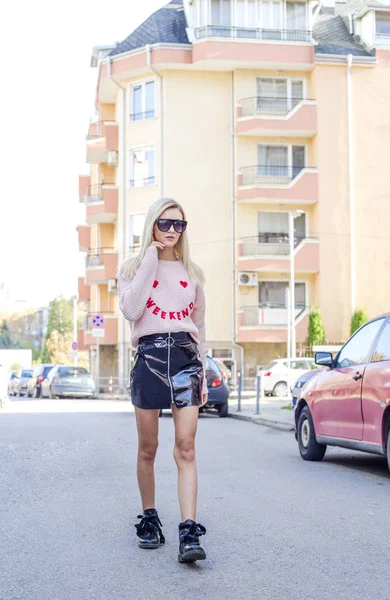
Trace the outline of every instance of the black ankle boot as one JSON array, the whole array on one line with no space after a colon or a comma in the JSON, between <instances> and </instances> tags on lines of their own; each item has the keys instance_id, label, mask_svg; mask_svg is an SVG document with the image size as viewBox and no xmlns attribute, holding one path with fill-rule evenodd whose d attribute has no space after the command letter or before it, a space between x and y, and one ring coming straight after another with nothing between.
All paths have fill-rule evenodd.
<instances>
[{"instance_id":1,"label":"black ankle boot","mask_svg":"<svg viewBox=\"0 0 390 600\"><path fill-rule=\"evenodd\" d=\"M138 544L140 548L149 549L157 549L160 545L165 543L165 538L162 532L162 524L158 516L157 510L153 509L146 509L143 515L139 515L136 517L141 519L140 523L135 525L137 531L136 535L140 538Z\"/></svg>"},{"instance_id":2,"label":"black ankle boot","mask_svg":"<svg viewBox=\"0 0 390 600\"><path fill-rule=\"evenodd\" d=\"M179 552L178 559L180 563L193 562L197 560L202 560L206 558L206 554L204 550L200 545L198 538L206 533L206 528L192 520L189 519L184 522L179 524Z\"/></svg>"}]
</instances>

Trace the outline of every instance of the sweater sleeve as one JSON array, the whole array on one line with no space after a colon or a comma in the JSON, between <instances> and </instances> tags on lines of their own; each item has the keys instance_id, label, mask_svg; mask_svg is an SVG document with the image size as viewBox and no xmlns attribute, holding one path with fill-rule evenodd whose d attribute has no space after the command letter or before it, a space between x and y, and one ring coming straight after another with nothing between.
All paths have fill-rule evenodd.
<instances>
[{"instance_id":1,"label":"sweater sleeve","mask_svg":"<svg viewBox=\"0 0 390 600\"><path fill-rule=\"evenodd\" d=\"M130 279L124 278L120 270L118 277L118 288L119 306L125 318L129 321L137 321L143 314L148 300L150 296L153 284L156 276L158 265L158 252L157 247L153 245L147 248L145 255L139 268L134 276Z\"/></svg>"},{"instance_id":2,"label":"sweater sleeve","mask_svg":"<svg viewBox=\"0 0 390 600\"><path fill-rule=\"evenodd\" d=\"M200 355L203 365L204 375L202 389L202 393L208 393L206 374L206 341L205 318L205 309L206 307L204 289L200 284L197 284L196 289L196 296L192 315L192 319L198 330Z\"/></svg>"}]
</instances>

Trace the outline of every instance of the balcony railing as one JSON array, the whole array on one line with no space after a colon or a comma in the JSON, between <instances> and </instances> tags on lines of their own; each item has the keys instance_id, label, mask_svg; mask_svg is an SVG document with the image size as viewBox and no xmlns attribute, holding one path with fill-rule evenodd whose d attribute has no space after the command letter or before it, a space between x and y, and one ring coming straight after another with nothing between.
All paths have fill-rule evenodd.
<instances>
[{"instance_id":1,"label":"balcony railing","mask_svg":"<svg viewBox=\"0 0 390 600\"><path fill-rule=\"evenodd\" d=\"M144 187L152 185L154 185L156 181L156 179L155 175L152 175L147 177L134 179L130 179L130 187L134 187L135 188L140 187Z\"/></svg>"},{"instance_id":2,"label":"balcony railing","mask_svg":"<svg viewBox=\"0 0 390 600\"><path fill-rule=\"evenodd\" d=\"M110 121L106 120L104 121L99 121L90 123L89 130L87 136L87 140L91 140L99 138L107 136L106 135L106 124L113 124L116 122L114 121Z\"/></svg>"},{"instance_id":3,"label":"balcony railing","mask_svg":"<svg viewBox=\"0 0 390 600\"><path fill-rule=\"evenodd\" d=\"M289 29L285 30L281 29L256 28L238 27L209 25L211 26L205 26L195 29L195 35L196 39L200 39L214 37L236 39L256 39L264 41L304 42L309 43L312 41L312 32L309 30L295 30Z\"/></svg>"},{"instance_id":4,"label":"balcony railing","mask_svg":"<svg viewBox=\"0 0 390 600\"><path fill-rule=\"evenodd\" d=\"M131 113L130 116L130 120L133 121L139 121L147 119L150 119L155 117L155 109L151 109L143 112Z\"/></svg>"},{"instance_id":5,"label":"balcony railing","mask_svg":"<svg viewBox=\"0 0 390 600\"><path fill-rule=\"evenodd\" d=\"M288 322L288 310L285 305L271 302L260 303L258 306L253 306L241 307L244 314L243 321L243 326L251 326L255 327L260 325L265 326L287 326ZM306 310L306 305L296 302L295 307L295 320Z\"/></svg>"},{"instance_id":6,"label":"balcony railing","mask_svg":"<svg viewBox=\"0 0 390 600\"><path fill-rule=\"evenodd\" d=\"M242 109L241 117L256 116L285 116L297 106L305 100L301 98L276 98L252 97L251 98L247 98L240 101L240 105Z\"/></svg>"},{"instance_id":7,"label":"balcony railing","mask_svg":"<svg viewBox=\"0 0 390 600\"><path fill-rule=\"evenodd\" d=\"M92 185L89 185L87 189L86 195L84 196L84 200L86 204L90 204L103 201L102 200L102 184L96 184Z\"/></svg>"},{"instance_id":8,"label":"balcony railing","mask_svg":"<svg viewBox=\"0 0 390 600\"><path fill-rule=\"evenodd\" d=\"M375 37L375 41L377 46L390 46L390 34L381 34L377 33Z\"/></svg>"},{"instance_id":9,"label":"balcony railing","mask_svg":"<svg viewBox=\"0 0 390 600\"><path fill-rule=\"evenodd\" d=\"M242 177L241 185L251 185L284 184L288 184L298 176L303 171L313 170L313 167L293 166L269 166L255 165L253 166L245 167L240 169L240 173Z\"/></svg>"},{"instance_id":10,"label":"balcony railing","mask_svg":"<svg viewBox=\"0 0 390 600\"><path fill-rule=\"evenodd\" d=\"M242 256L289 256L290 252L289 243L289 238L288 234L282 234L264 233L257 236L246 237L242 238ZM309 239L305 236L296 236L294 239L294 247L296 247L305 239Z\"/></svg>"},{"instance_id":11,"label":"balcony railing","mask_svg":"<svg viewBox=\"0 0 390 600\"><path fill-rule=\"evenodd\" d=\"M105 248L94 249L89 251L86 257L86 267L96 267L104 265L104 255L107 251L111 252L115 250L114 247L103 247Z\"/></svg>"}]
</instances>

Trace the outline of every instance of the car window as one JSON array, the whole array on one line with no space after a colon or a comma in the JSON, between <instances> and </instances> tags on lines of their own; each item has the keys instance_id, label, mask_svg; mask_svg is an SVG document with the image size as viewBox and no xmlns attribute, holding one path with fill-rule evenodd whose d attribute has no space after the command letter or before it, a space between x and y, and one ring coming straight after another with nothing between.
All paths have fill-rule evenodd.
<instances>
[{"instance_id":1,"label":"car window","mask_svg":"<svg viewBox=\"0 0 390 600\"><path fill-rule=\"evenodd\" d=\"M22 377L31 377L33 373L33 370L28 369L24 369L23 371L22 369Z\"/></svg>"},{"instance_id":2,"label":"car window","mask_svg":"<svg viewBox=\"0 0 390 600\"><path fill-rule=\"evenodd\" d=\"M42 376L46 378L51 369L53 369L53 366L51 365L43 367Z\"/></svg>"},{"instance_id":3,"label":"car window","mask_svg":"<svg viewBox=\"0 0 390 600\"><path fill-rule=\"evenodd\" d=\"M377 362L390 360L390 322L388 322L385 327L380 336L378 341L374 352L372 358L372 362Z\"/></svg>"},{"instance_id":4,"label":"car window","mask_svg":"<svg viewBox=\"0 0 390 600\"><path fill-rule=\"evenodd\" d=\"M76 376L81 375L88 374L88 372L85 368L77 367L66 366L62 367L59 367L59 375L62 376Z\"/></svg>"},{"instance_id":5,"label":"car window","mask_svg":"<svg viewBox=\"0 0 390 600\"><path fill-rule=\"evenodd\" d=\"M208 380L217 378L221 379L221 373L218 367L214 361L209 357L207 357L206 360L206 379Z\"/></svg>"},{"instance_id":6,"label":"car window","mask_svg":"<svg viewBox=\"0 0 390 600\"><path fill-rule=\"evenodd\" d=\"M268 370L273 369L271 368L278 364L278 362L274 360L272 361L265 367L264 366L264 370Z\"/></svg>"},{"instance_id":7,"label":"car window","mask_svg":"<svg viewBox=\"0 0 390 600\"><path fill-rule=\"evenodd\" d=\"M305 370L310 368L308 364L308 361L302 360L297 360L295 361L291 361L291 368L294 369Z\"/></svg>"},{"instance_id":8,"label":"car window","mask_svg":"<svg viewBox=\"0 0 390 600\"><path fill-rule=\"evenodd\" d=\"M374 340L384 321L384 318L382 318L367 324L353 336L349 342L344 346L339 355L336 366L340 368L363 364L367 362L370 349Z\"/></svg>"}]
</instances>

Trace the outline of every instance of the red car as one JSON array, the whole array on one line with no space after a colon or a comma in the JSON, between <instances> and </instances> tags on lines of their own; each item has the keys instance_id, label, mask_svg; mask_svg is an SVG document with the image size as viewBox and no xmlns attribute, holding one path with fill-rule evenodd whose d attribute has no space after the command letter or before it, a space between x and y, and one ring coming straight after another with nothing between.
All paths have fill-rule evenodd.
<instances>
[{"instance_id":1,"label":"red car","mask_svg":"<svg viewBox=\"0 0 390 600\"><path fill-rule=\"evenodd\" d=\"M316 354L315 359L316 364L327 368L321 370L306 383L303 387L294 412L295 418L296 436L302 458L306 460L317 461L324 457L327 445L339 446L386 456L390 470L390 313L369 321L354 334L333 359L331 354L322 352Z\"/></svg>"}]
</instances>

